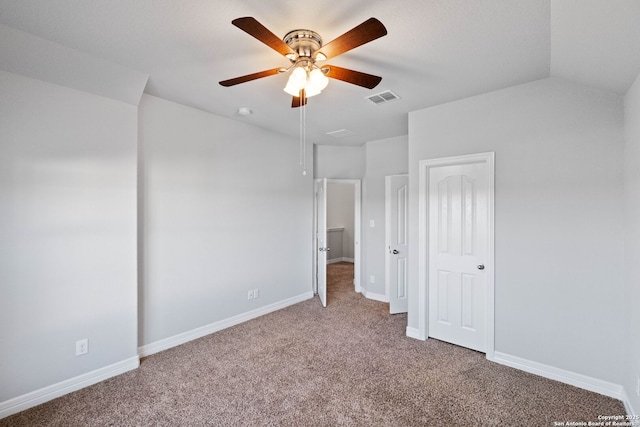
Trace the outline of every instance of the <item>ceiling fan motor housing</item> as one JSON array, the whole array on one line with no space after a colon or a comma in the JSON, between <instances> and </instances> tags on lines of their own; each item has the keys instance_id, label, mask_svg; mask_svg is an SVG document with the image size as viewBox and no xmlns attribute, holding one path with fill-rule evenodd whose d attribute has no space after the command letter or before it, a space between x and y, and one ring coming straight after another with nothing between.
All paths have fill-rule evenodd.
<instances>
[{"instance_id":1,"label":"ceiling fan motor housing","mask_svg":"<svg viewBox=\"0 0 640 427\"><path fill-rule=\"evenodd\" d=\"M283 40L297 55L297 57L286 55L292 62L296 62L296 59L301 58L309 59L313 58L314 53L322 47L322 39L320 35L313 31L305 29L299 29L297 30L293 30L286 34Z\"/></svg>"}]
</instances>

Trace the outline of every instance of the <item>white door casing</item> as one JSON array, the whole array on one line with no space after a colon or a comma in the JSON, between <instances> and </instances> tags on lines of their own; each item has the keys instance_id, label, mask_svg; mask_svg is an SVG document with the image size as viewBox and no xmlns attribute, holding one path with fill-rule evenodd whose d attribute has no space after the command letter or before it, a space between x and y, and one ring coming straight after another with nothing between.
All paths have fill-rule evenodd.
<instances>
[{"instance_id":1,"label":"white door casing","mask_svg":"<svg viewBox=\"0 0 640 427\"><path fill-rule=\"evenodd\" d=\"M386 292L389 298L391 314L404 313L408 311L408 256L408 175L394 175L385 177L385 245L386 249L385 262L385 272Z\"/></svg>"},{"instance_id":2,"label":"white door casing","mask_svg":"<svg viewBox=\"0 0 640 427\"><path fill-rule=\"evenodd\" d=\"M323 304L326 308L326 262L327 256L326 251L319 251L319 248L327 247L319 241L321 236L323 242L327 242L326 229L327 207L326 199L327 191L327 183L331 183L350 184L354 186L354 280L355 292L361 292L360 281L360 271L361 247L360 243L361 233L361 181L350 179L328 179L316 179L314 189L315 193L314 202L314 241L313 254L313 292L320 296L324 296L324 302ZM319 194L324 194L324 197L320 198ZM324 290L323 295L320 294L322 289ZM321 224L322 230L319 229Z\"/></svg>"},{"instance_id":3,"label":"white door casing","mask_svg":"<svg viewBox=\"0 0 640 427\"><path fill-rule=\"evenodd\" d=\"M316 228L316 274L317 292L324 308L327 304L326 291L326 273L327 249L327 198L326 194L327 186L326 178L316 182L316 219L317 223Z\"/></svg>"},{"instance_id":4,"label":"white door casing","mask_svg":"<svg viewBox=\"0 0 640 427\"><path fill-rule=\"evenodd\" d=\"M419 338L432 337L486 353L489 359L493 359L494 343L493 225L494 153L479 154L420 161L418 257L419 261Z\"/></svg>"}]
</instances>

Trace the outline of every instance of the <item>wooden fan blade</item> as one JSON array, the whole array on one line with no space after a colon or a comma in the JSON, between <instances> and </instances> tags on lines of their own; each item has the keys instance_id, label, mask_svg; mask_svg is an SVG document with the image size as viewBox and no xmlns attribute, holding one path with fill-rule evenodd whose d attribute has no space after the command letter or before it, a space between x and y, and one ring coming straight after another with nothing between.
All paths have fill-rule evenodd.
<instances>
[{"instance_id":1,"label":"wooden fan blade","mask_svg":"<svg viewBox=\"0 0 640 427\"><path fill-rule=\"evenodd\" d=\"M221 85L227 87L254 80L261 78L279 74L281 68L275 68L273 69L267 70L251 74L230 79L218 82Z\"/></svg>"},{"instance_id":2,"label":"wooden fan blade","mask_svg":"<svg viewBox=\"0 0 640 427\"><path fill-rule=\"evenodd\" d=\"M244 31L278 52L283 55L292 54L296 54L282 39L278 37L265 27L253 17L243 17L232 20L232 24Z\"/></svg>"},{"instance_id":3,"label":"wooden fan blade","mask_svg":"<svg viewBox=\"0 0 640 427\"><path fill-rule=\"evenodd\" d=\"M381 77L361 72L339 67L330 65L322 67L323 70L327 68L329 69L326 75L327 77L343 81L367 88L371 89L377 86L382 79Z\"/></svg>"},{"instance_id":4,"label":"wooden fan blade","mask_svg":"<svg viewBox=\"0 0 640 427\"><path fill-rule=\"evenodd\" d=\"M342 35L321 47L319 50L327 59L337 56L354 48L370 42L387 34L387 31L383 24L376 18L371 18L350 30ZM316 52L316 59L318 56L318 52Z\"/></svg>"},{"instance_id":5,"label":"wooden fan blade","mask_svg":"<svg viewBox=\"0 0 640 427\"><path fill-rule=\"evenodd\" d=\"M300 96L296 97L292 97L292 103L291 108L295 108L303 106L307 104L307 98L305 95L305 91L303 88L300 92Z\"/></svg>"}]
</instances>

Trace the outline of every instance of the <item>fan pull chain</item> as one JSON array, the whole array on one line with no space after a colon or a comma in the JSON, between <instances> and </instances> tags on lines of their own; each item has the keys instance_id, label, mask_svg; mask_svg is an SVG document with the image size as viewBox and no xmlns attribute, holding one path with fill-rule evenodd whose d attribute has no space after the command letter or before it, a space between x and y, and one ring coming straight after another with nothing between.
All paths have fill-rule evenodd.
<instances>
[{"instance_id":1,"label":"fan pull chain","mask_svg":"<svg viewBox=\"0 0 640 427\"><path fill-rule=\"evenodd\" d=\"M301 104L299 108L300 110L300 165L303 169L302 175L306 177L306 113L306 109L304 89L300 91L300 102Z\"/></svg>"},{"instance_id":2,"label":"fan pull chain","mask_svg":"<svg viewBox=\"0 0 640 427\"><path fill-rule=\"evenodd\" d=\"M306 176L307 172L306 171L306 104L302 106L303 122L302 120L303 126L303 137L302 142L303 140L302 152L303 160L302 164L303 168L303 176Z\"/></svg>"},{"instance_id":3,"label":"fan pull chain","mask_svg":"<svg viewBox=\"0 0 640 427\"><path fill-rule=\"evenodd\" d=\"M302 126L303 119L303 114L302 110L303 108L302 104L299 108L299 125L300 147L300 155L299 164L302 168L303 160L303 125ZM300 98L298 99L302 100L302 94L300 91Z\"/></svg>"}]
</instances>

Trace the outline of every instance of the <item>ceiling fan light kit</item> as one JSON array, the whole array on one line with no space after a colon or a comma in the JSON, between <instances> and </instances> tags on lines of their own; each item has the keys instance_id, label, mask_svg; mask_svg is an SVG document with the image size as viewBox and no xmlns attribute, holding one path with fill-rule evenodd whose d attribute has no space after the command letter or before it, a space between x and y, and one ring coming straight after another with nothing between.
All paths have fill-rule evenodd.
<instances>
[{"instance_id":1,"label":"ceiling fan light kit","mask_svg":"<svg viewBox=\"0 0 640 427\"><path fill-rule=\"evenodd\" d=\"M329 80L319 68L315 65L309 66L300 65L302 66L296 66L292 72L284 89L284 91L293 96L299 96L301 90L305 89L305 94L307 98L319 94L328 84Z\"/></svg>"},{"instance_id":2,"label":"ceiling fan light kit","mask_svg":"<svg viewBox=\"0 0 640 427\"><path fill-rule=\"evenodd\" d=\"M316 53L322 46L322 39L319 34L313 31L304 29L297 29L286 34L283 40L295 53L285 55L293 64L292 66L293 70L284 89L285 92L295 97L300 97L301 90L305 90L304 96L307 98L317 95L328 85L328 79L318 66L314 65L316 60L323 60L327 58L322 54L318 55L324 59L319 59Z\"/></svg>"}]
</instances>

